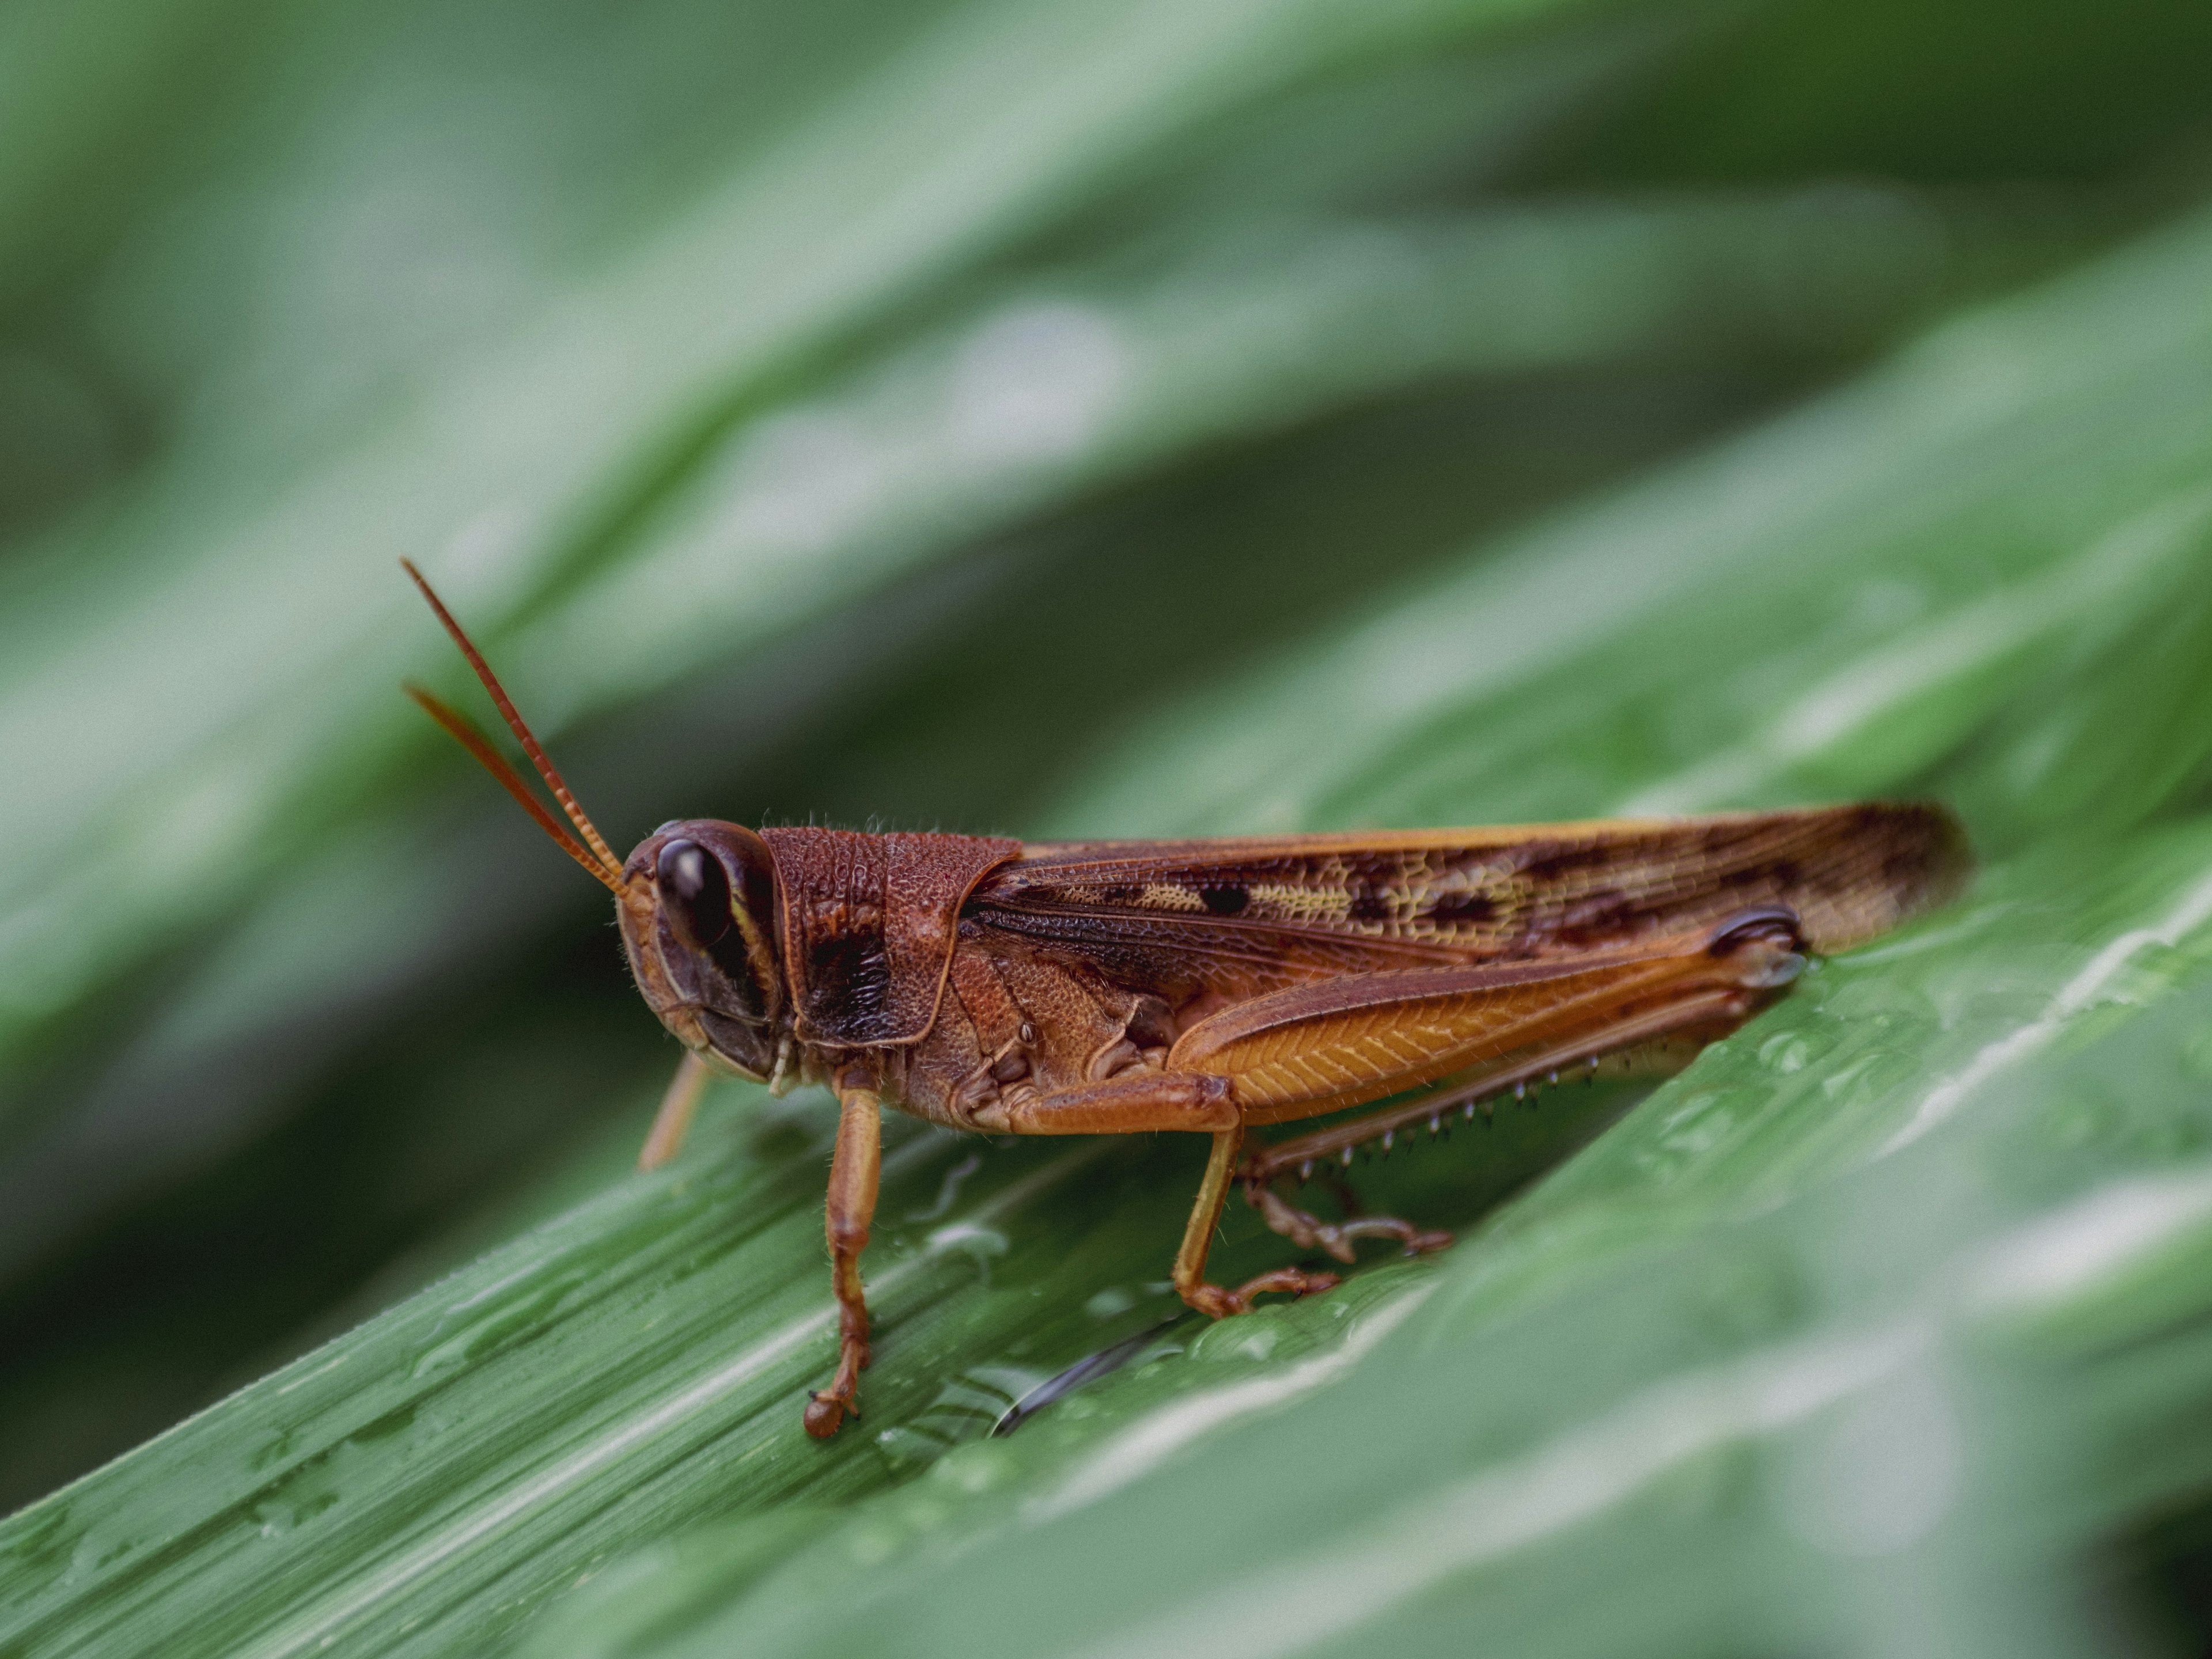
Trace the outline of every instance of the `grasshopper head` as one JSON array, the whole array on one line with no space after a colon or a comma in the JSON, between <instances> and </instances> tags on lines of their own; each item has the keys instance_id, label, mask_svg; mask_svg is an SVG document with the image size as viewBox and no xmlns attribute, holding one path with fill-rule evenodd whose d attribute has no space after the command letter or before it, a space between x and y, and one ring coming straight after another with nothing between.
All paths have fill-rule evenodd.
<instances>
[{"instance_id":1,"label":"grasshopper head","mask_svg":"<svg viewBox=\"0 0 2212 1659\"><path fill-rule=\"evenodd\" d=\"M666 823L633 850L623 866L617 909L628 957L642 995L671 1032L720 1069L762 1081L772 1076L787 1001L776 945L776 879L774 856L758 834L732 823L702 818Z\"/></svg>"},{"instance_id":2,"label":"grasshopper head","mask_svg":"<svg viewBox=\"0 0 2212 1659\"><path fill-rule=\"evenodd\" d=\"M774 1075L787 1000L775 946L776 877L774 856L762 837L738 825L712 819L666 823L619 862L574 797L477 648L411 562L402 564L477 674L574 829L571 835L471 722L427 690L410 684L409 694L487 769L563 850L615 894L627 955L641 992L660 1020L691 1049L725 1071L766 1082Z\"/></svg>"}]
</instances>

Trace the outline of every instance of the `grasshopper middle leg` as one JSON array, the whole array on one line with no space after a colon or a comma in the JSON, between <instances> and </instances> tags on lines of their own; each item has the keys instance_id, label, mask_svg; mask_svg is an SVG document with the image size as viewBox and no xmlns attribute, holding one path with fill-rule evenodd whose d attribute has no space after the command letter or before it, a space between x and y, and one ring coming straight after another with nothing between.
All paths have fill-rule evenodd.
<instances>
[{"instance_id":1,"label":"grasshopper middle leg","mask_svg":"<svg viewBox=\"0 0 2212 1659\"><path fill-rule=\"evenodd\" d=\"M1175 1262L1173 1283L1186 1304L1216 1318L1248 1311L1255 1297L1264 1293L1285 1292L1299 1295L1333 1288L1339 1281L1337 1275L1286 1267L1263 1273L1231 1290L1206 1282L1206 1267L1212 1241L1236 1167L1243 1137L1242 1127L1225 1129L1215 1133L1206 1175Z\"/></svg>"}]
</instances>

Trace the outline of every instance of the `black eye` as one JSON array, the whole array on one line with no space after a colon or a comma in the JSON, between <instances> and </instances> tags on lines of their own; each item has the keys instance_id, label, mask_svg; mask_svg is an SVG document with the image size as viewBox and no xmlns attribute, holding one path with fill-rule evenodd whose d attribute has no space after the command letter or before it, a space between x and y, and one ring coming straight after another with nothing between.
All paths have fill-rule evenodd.
<instances>
[{"instance_id":1,"label":"black eye","mask_svg":"<svg viewBox=\"0 0 2212 1659\"><path fill-rule=\"evenodd\" d=\"M696 962L711 965L719 976L712 985L699 981L697 988L706 1002L723 1014L756 1021L771 1017L778 1000L774 960L765 939L774 897L772 865L747 856L750 848L742 836L732 836L731 851L738 860L743 894L733 893L731 869L723 854L690 837L671 839L659 852L654 869L660 909L669 931ZM746 908L741 914L737 907L741 897Z\"/></svg>"},{"instance_id":2,"label":"black eye","mask_svg":"<svg viewBox=\"0 0 2212 1659\"><path fill-rule=\"evenodd\" d=\"M695 842L679 838L665 844L659 855L655 875L666 914L686 944L709 953L734 927L728 878L720 860Z\"/></svg>"}]
</instances>

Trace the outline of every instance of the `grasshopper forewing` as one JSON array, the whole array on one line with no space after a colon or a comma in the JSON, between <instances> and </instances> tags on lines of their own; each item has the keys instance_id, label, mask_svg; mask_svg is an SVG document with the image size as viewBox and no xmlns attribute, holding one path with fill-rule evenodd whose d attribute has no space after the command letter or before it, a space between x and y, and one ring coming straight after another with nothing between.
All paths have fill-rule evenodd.
<instances>
[{"instance_id":1,"label":"grasshopper forewing","mask_svg":"<svg viewBox=\"0 0 2212 1659\"><path fill-rule=\"evenodd\" d=\"M1200 841L1030 844L994 837L745 827L708 818L666 823L617 861L574 801L473 646L410 563L408 567L577 830L572 837L474 727L428 693L410 690L615 896L624 945L640 992L687 1051L640 1160L648 1169L674 1155L710 1070L769 1083L825 1082L842 1104L825 1215L842 1340L836 1376L805 1409L807 1431L827 1437L855 1405L870 1331L859 1266L875 1206L884 1105L957 1128L1031 1135L1182 1130L1211 1137L1209 1158L1172 1276L1185 1302L1216 1317L1244 1311L1259 1293L1323 1290L1335 1275L1285 1267L1232 1289L1207 1281L1206 1251L1225 1195L1237 1183L1274 1230L1347 1263L1360 1237L1429 1250L1449 1238L1389 1217L1327 1224L1288 1203L1273 1184L1358 1147L1572 1068L1677 1065L1784 991L1811 951L1835 951L1876 935L1955 891L1970 864L1956 821L1936 805L1877 803L1689 818ZM1270 1145L1249 1131L1331 1115L1328 1126Z\"/></svg>"}]
</instances>

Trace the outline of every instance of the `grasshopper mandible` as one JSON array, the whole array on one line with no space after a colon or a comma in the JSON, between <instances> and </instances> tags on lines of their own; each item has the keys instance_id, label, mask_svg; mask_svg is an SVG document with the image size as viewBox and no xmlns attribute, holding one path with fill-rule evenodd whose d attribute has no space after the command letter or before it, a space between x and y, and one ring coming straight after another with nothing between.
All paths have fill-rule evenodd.
<instances>
[{"instance_id":1,"label":"grasshopper mandible","mask_svg":"<svg viewBox=\"0 0 2212 1659\"><path fill-rule=\"evenodd\" d=\"M628 961L645 1000L687 1049L640 1157L648 1169L675 1155L710 1071L769 1084L828 1083L841 1106L825 1214L842 1340L835 1378L805 1408L805 1431L826 1438L855 1405L870 1331L860 1267L877 1198L883 1106L963 1130L1044 1135L1183 1131L1210 1137L1210 1154L1171 1276L1184 1302L1216 1318L1245 1311L1259 1294L1326 1291L1337 1275L1283 1267L1231 1289L1207 1282L1207 1249L1231 1186L1238 1184L1273 1230L1348 1265L1357 1238L1389 1238L1410 1254L1441 1248L1449 1236L1381 1216L1330 1224L1291 1205L1275 1183L1378 1140L1573 1068L1677 1066L1782 993L1805 958L1867 939L1954 892L1971 861L1958 823L1939 805L1882 803L1676 819L1185 841L1030 844L994 837L671 821L618 860L586 817L475 646L410 562L402 561L575 828L572 836L472 724L419 687L407 689L614 897ZM1274 1145L1248 1139L1249 1130L1389 1102L1379 1109Z\"/></svg>"}]
</instances>

